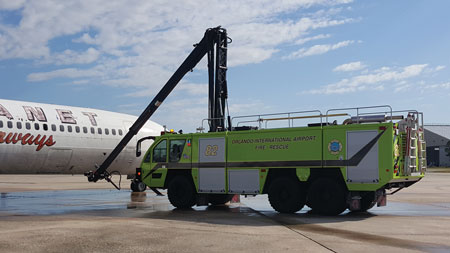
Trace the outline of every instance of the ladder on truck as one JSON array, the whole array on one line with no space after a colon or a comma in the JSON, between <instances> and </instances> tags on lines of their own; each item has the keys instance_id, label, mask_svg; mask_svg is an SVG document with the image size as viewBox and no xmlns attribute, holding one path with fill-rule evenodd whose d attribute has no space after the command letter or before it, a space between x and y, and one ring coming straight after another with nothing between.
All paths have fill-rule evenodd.
<instances>
[{"instance_id":1,"label":"ladder on truck","mask_svg":"<svg viewBox=\"0 0 450 253\"><path fill-rule=\"evenodd\" d=\"M426 149L426 143L424 137L424 129L422 128L420 128L418 134L419 139L418 140L418 144L419 150L418 148L419 162L419 170L422 174L423 173L425 172L427 168Z\"/></svg>"},{"instance_id":2,"label":"ladder on truck","mask_svg":"<svg viewBox=\"0 0 450 253\"><path fill-rule=\"evenodd\" d=\"M426 170L426 143L424 139L424 135L423 128L419 127L418 118L416 118L414 114L408 114L406 121L406 136L404 137L406 145L405 157L404 170L404 174L410 176L415 176L419 175Z\"/></svg>"}]
</instances>

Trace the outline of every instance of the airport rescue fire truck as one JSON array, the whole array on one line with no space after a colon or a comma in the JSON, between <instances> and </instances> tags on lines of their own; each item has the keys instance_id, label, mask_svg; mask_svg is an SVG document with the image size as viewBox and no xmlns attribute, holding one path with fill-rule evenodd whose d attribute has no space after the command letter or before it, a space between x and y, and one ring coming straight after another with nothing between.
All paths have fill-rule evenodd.
<instances>
[{"instance_id":1,"label":"airport rescue fire truck","mask_svg":"<svg viewBox=\"0 0 450 253\"><path fill-rule=\"evenodd\" d=\"M226 203L235 195L250 195L267 194L271 205L277 212L290 213L297 212L307 204L317 214L336 215L348 208L352 211L365 211L376 205L386 205L386 194L392 194L419 181L424 175L426 168L426 158L423 125L423 114L415 110L395 111L389 106L379 106L352 108L332 109L323 114L319 111L307 111L235 117L225 116L227 94L226 77L226 57L227 45L230 41L225 29L218 27L207 30L204 37L135 123L119 145L96 171L86 173L90 182L105 179L111 182L111 176L106 169L121 149L140 128L141 124L149 118L185 74L194 67L204 55L208 55L209 85L209 117L205 121L210 126L207 133L202 126L197 133L185 134L164 131L161 136L150 136L139 141L136 152L141 156L140 143L151 138L153 143L143 157L141 167L136 169L136 176L131 185L132 191L143 191L148 187L160 195L159 189L167 189L168 198L172 205L178 208L189 208L195 205L217 205Z\"/></svg>"}]
</instances>

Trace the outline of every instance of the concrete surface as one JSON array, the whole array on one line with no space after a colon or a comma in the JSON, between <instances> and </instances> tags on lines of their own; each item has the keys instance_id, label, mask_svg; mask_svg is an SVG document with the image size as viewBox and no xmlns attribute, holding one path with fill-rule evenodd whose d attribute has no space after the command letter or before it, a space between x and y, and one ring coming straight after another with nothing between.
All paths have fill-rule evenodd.
<instances>
[{"instance_id":1,"label":"concrete surface","mask_svg":"<svg viewBox=\"0 0 450 253\"><path fill-rule=\"evenodd\" d=\"M242 203L216 207L196 207L190 210L176 210L168 202L166 197L158 197L152 192L133 194L128 190L116 191L107 183L86 183L84 176L0 175L0 252L150 252L227 252L231 251L250 252L443 252L450 252L450 173L429 173L422 181L389 197L387 207L374 207L370 212L357 214L347 212L335 217L322 217L310 213L307 207L293 215L279 214L272 210L265 195L240 199ZM124 180L123 184L128 188L128 181Z\"/></svg>"}]
</instances>

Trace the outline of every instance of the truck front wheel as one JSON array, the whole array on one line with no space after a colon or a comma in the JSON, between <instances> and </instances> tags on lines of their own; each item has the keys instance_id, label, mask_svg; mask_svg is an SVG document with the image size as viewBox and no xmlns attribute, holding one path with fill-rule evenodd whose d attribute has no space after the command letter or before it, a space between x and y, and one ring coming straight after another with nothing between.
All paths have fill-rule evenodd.
<instances>
[{"instance_id":1,"label":"truck front wheel","mask_svg":"<svg viewBox=\"0 0 450 253\"><path fill-rule=\"evenodd\" d=\"M313 212L324 215L337 215L343 212L347 208L346 197L346 191L342 185L337 182L337 180L330 178L322 178L314 181L308 191L308 202L313 211Z\"/></svg>"},{"instance_id":2,"label":"truck front wheel","mask_svg":"<svg viewBox=\"0 0 450 253\"><path fill-rule=\"evenodd\" d=\"M278 177L271 183L268 191L268 195L269 201L272 207L277 211L281 213L294 213L302 209L304 205L306 200L305 195L301 190L299 183L295 180L287 177Z\"/></svg>"},{"instance_id":3,"label":"truck front wheel","mask_svg":"<svg viewBox=\"0 0 450 253\"><path fill-rule=\"evenodd\" d=\"M171 204L177 208L190 208L195 205L196 201L196 191L192 182L187 176L181 175L176 175L170 182L168 186L168 198Z\"/></svg>"}]
</instances>

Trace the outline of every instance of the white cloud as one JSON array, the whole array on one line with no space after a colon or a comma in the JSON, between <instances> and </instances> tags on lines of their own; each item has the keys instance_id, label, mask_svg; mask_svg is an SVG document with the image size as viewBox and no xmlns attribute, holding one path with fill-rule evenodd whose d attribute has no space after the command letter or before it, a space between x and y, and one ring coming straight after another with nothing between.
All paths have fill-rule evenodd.
<instances>
[{"instance_id":1,"label":"white cloud","mask_svg":"<svg viewBox=\"0 0 450 253\"><path fill-rule=\"evenodd\" d=\"M366 67L362 62L358 61L356 62L352 62L344 64L338 66L333 69L334 72L342 71L344 72L360 70Z\"/></svg>"},{"instance_id":2,"label":"white cloud","mask_svg":"<svg viewBox=\"0 0 450 253\"><path fill-rule=\"evenodd\" d=\"M442 65L440 65L436 67L435 70L435 71L439 71L444 69L446 66Z\"/></svg>"},{"instance_id":3,"label":"white cloud","mask_svg":"<svg viewBox=\"0 0 450 253\"><path fill-rule=\"evenodd\" d=\"M22 7L26 1L27 0L13 0L15 1L7 0L0 0L0 10L15 10Z\"/></svg>"},{"instance_id":4,"label":"white cloud","mask_svg":"<svg viewBox=\"0 0 450 253\"><path fill-rule=\"evenodd\" d=\"M229 51L229 67L261 62L270 58L284 45L298 43L302 40L314 40L330 36L312 34L318 29L346 24L355 20L341 16L342 8L334 8L353 2L348 0L310 0L288 1L257 0L249 1L230 1L225 4L219 0L208 1L208 8L204 8L204 2L199 0L187 1L176 0L167 2L151 1L127 2L103 0L85 1L68 0L64 1L42 0L38 1L2 1L0 6L19 11L22 15L21 22L15 26L0 25L0 59L33 59L38 63L61 65L90 64L91 71L101 72L102 78L90 81L107 85L160 87L180 64L191 50L193 44L200 40L206 28L221 25L228 29L230 36L234 39ZM31 74L27 79L45 81L53 76L61 77L44 72ZM52 43L55 39L65 41L67 48L55 50ZM82 53L73 49L73 43L78 44L88 49ZM76 79L76 75L64 75L64 77ZM316 11L312 7L319 7L326 11ZM80 72L85 72L86 68L80 67ZM339 44L334 46L340 47L345 45ZM304 37L311 34L310 38Z\"/></svg>"},{"instance_id":5,"label":"white cloud","mask_svg":"<svg viewBox=\"0 0 450 253\"><path fill-rule=\"evenodd\" d=\"M301 45L307 43L307 42L316 40L329 38L332 36L329 34L319 34L319 35L308 37L302 38L296 41L295 44L297 45Z\"/></svg>"},{"instance_id":6,"label":"white cloud","mask_svg":"<svg viewBox=\"0 0 450 253\"><path fill-rule=\"evenodd\" d=\"M60 69L52 71L46 72L28 74L27 81L34 82L36 82L43 81L56 78L83 78L96 76L100 76L101 72L93 70L81 70L73 68L68 68L64 69Z\"/></svg>"},{"instance_id":7,"label":"white cloud","mask_svg":"<svg viewBox=\"0 0 450 253\"><path fill-rule=\"evenodd\" d=\"M446 68L446 66L442 65L438 65L440 66L436 66L435 68L427 68L427 73L431 74L435 74L440 71Z\"/></svg>"},{"instance_id":8,"label":"white cloud","mask_svg":"<svg viewBox=\"0 0 450 253\"><path fill-rule=\"evenodd\" d=\"M425 85L422 87L425 89L435 89L439 90L446 89L450 89L450 82L446 82L446 83L437 84Z\"/></svg>"},{"instance_id":9,"label":"white cloud","mask_svg":"<svg viewBox=\"0 0 450 253\"><path fill-rule=\"evenodd\" d=\"M174 91L173 95L194 96L206 96L208 93L208 85L206 84L202 84L188 83L181 81L177 86ZM134 97L146 97L151 96L156 94L157 90L151 88L149 89L143 89L125 94L125 96Z\"/></svg>"},{"instance_id":10,"label":"white cloud","mask_svg":"<svg viewBox=\"0 0 450 253\"><path fill-rule=\"evenodd\" d=\"M99 51L93 48L89 48L84 52L79 53L68 49L63 51L64 52L55 54L48 59L46 61L50 63L52 62L57 65L62 65L83 64L88 64L94 62L98 59L100 55Z\"/></svg>"},{"instance_id":11,"label":"white cloud","mask_svg":"<svg viewBox=\"0 0 450 253\"><path fill-rule=\"evenodd\" d=\"M344 47L348 46L356 42L352 40L345 40L347 41L342 41L335 44L329 44L315 45L311 47L307 48L302 48L292 53L288 56L285 58L290 59L302 58L308 56L324 54L330 51L338 49Z\"/></svg>"},{"instance_id":12,"label":"white cloud","mask_svg":"<svg viewBox=\"0 0 450 253\"><path fill-rule=\"evenodd\" d=\"M354 77L347 79L343 79L339 82L327 85L320 88L311 90L303 92L309 94L341 94L354 92L366 90L370 89L377 90L383 89L382 84L388 82L399 82L406 79L418 76L423 73L428 64L417 64L415 65L410 65L396 70L386 67L381 68L366 74L358 75Z\"/></svg>"}]
</instances>

